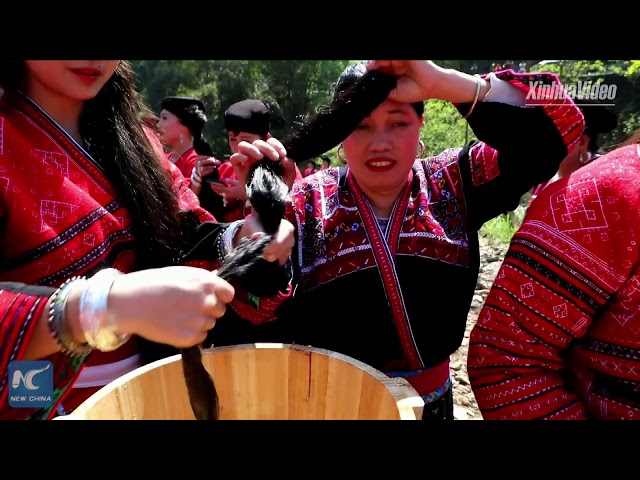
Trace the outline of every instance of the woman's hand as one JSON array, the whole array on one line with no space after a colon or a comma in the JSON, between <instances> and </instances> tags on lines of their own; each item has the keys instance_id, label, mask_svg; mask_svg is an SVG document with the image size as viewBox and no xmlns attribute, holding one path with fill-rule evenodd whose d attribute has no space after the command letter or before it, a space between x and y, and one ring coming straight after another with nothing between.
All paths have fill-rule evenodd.
<instances>
[{"instance_id":1,"label":"woman's hand","mask_svg":"<svg viewBox=\"0 0 640 480\"><path fill-rule=\"evenodd\" d=\"M204 155L201 155L197 157L196 156L195 165L197 176L204 177L213 172L217 168L221 165L221 162L215 158Z\"/></svg>"},{"instance_id":2,"label":"woman's hand","mask_svg":"<svg viewBox=\"0 0 640 480\"><path fill-rule=\"evenodd\" d=\"M221 163L213 157L209 157L201 154L200 156L196 157L195 164L191 176L191 181L189 186L194 193L199 196L201 192L203 184L203 177L214 171Z\"/></svg>"},{"instance_id":3,"label":"woman's hand","mask_svg":"<svg viewBox=\"0 0 640 480\"><path fill-rule=\"evenodd\" d=\"M284 265L291 255L295 242L295 228L287 219L282 219L277 232L273 235L273 239L263 251L263 258L268 262L278 261L279 265ZM259 238L265 234L262 226L257 215L252 214L247 216L234 241L234 248L241 239L246 237Z\"/></svg>"},{"instance_id":4,"label":"woman's hand","mask_svg":"<svg viewBox=\"0 0 640 480\"><path fill-rule=\"evenodd\" d=\"M368 63L367 70L379 70L397 77L397 84L390 94L389 99L399 102L405 102L410 103L432 99L446 100L455 103L473 102L479 79L471 75L451 69L445 69L428 60L375 60ZM481 90L478 98L483 99L490 87L490 82L480 79Z\"/></svg>"},{"instance_id":5,"label":"woman's hand","mask_svg":"<svg viewBox=\"0 0 640 480\"><path fill-rule=\"evenodd\" d=\"M210 187L213 192L221 196L229 201L236 200L243 200L243 201L247 199L247 194L245 185L237 180L232 178L228 178L224 180L226 186L221 184L211 183Z\"/></svg>"},{"instance_id":6,"label":"woman's hand","mask_svg":"<svg viewBox=\"0 0 640 480\"><path fill-rule=\"evenodd\" d=\"M232 286L213 272L203 269L184 266L173 266L164 268L144 270L119 276L114 282L108 295L108 311L113 317L117 331L122 334L135 334L155 342L171 345L181 348L197 345L204 341L208 333L214 326L217 319L224 315L228 303L233 299L235 292Z\"/></svg>"},{"instance_id":7,"label":"woman's hand","mask_svg":"<svg viewBox=\"0 0 640 480\"><path fill-rule=\"evenodd\" d=\"M405 103L409 103L427 100L432 97L432 92L437 81L440 68L430 61L420 60L373 60L368 63L367 70L379 70L383 72L397 77L397 84L393 91L389 94L389 99L399 102Z\"/></svg>"},{"instance_id":8,"label":"woman's hand","mask_svg":"<svg viewBox=\"0 0 640 480\"><path fill-rule=\"evenodd\" d=\"M296 177L296 170L294 161L286 157L286 150L280 141L271 136L268 140L257 140L252 143L242 141L237 144L238 151L231 156L230 160L235 171L238 180L242 185L246 185L247 180L252 168L258 160L266 159L280 162L283 170L283 178L290 190Z\"/></svg>"}]
</instances>

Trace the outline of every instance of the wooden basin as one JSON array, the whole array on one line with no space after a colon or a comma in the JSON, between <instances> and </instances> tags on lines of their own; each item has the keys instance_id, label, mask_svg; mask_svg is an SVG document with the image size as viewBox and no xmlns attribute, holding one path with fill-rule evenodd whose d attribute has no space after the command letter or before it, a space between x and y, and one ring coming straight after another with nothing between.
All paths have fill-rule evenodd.
<instances>
[{"instance_id":1,"label":"wooden basin","mask_svg":"<svg viewBox=\"0 0 640 480\"><path fill-rule=\"evenodd\" d=\"M254 419L349 419L413 420L421 418L424 402L406 380L389 378L379 371L351 358L331 351L296 345L268 343L213 348L203 351L203 364L213 377L219 397L221 419L249 420ZM139 368L105 386L82 404L71 414L56 419L79 420L137 420L156 419L193 420L179 354Z\"/></svg>"}]
</instances>

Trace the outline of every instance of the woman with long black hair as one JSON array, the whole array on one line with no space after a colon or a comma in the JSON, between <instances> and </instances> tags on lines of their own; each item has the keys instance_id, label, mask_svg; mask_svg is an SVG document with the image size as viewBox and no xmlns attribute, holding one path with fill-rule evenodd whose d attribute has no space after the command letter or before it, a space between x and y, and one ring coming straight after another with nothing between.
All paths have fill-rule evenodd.
<instances>
[{"instance_id":1,"label":"woman with long black hair","mask_svg":"<svg viewBox=\"0 0 640 480\"><path fill-rule=\"evenodd\" d=\"M217 249L203 261L192 260L190 266L180 265L183 254L197 240L196 229L204 225L218 237L226 231L226 225L213 222L213 217L201 208L177 167L154 151L138 118L143 106L134 89L133 72L127 61L75 60L31 61L0 63L0 215L1 222L0 309L0 418L52 418L58 411L71 410L97 389L140 365L139 339L184 348L201 343L234 296L234 288L215 274ZM50 360L53 365L55 392L51 402L12 408L8 405L8 366L13 360ZM291 240L286 226L264 252L265 258L274 261L288 258ZM258 220L246 222L235 237L229 239L232 244L261 230Z\"/></svg>"}]
</instances>

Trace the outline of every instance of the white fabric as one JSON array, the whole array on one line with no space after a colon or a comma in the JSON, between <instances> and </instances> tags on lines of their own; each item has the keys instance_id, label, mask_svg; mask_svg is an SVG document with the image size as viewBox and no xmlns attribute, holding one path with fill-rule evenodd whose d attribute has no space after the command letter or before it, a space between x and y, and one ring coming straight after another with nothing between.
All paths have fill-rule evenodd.
<instances>
[{"instance_id":1,"label":"white fabric","mask_svg":"<svg viewBox=\"0 0 640 480\"><path fill-rule=\"evenodd\" d=\"M508 104L515 106L525 106L526 102L526 94L506 81L500 79L492 72L487 77L491 84L491 88L482 101L485 102L496 102Z\"/></svg>"},{"instance_id":2,"label":"white fabric","mask_svg":"<svg viewBox=\"0 0 640 480\"><path fill-rule=\"evenodd\" d=\"M72 388L82 388L103 386L120 377L141 366L140 355L137 354L119 361L102 365L88 366L84 367L75 383Z\"/></svg>"}]
</instances>

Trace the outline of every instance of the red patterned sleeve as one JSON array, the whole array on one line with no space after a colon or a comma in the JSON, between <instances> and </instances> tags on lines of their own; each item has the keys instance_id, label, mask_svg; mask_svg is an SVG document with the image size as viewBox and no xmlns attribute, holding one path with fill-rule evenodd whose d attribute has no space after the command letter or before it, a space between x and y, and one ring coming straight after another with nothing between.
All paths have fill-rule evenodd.
<instances>
[{"instance_id":1,"label":"red patterned sleeve","mask_svg":"<svg viewBox=\"0 0 640 480\"><path fill-rule=\"evenodd\" d=\"M272 297L264 297L258 298L243 290L236 287L236 291L235 296L230 305L237 314L249 321L255 324L265 323L276 319L276 311L291 295L293 291L292 285L290 283L285 290ZM291 268L287 264L284 268Z\"/></svg>"},{"instance_id":2,"label":"red patterned sleeve","mask_svg":"<svg viewBox=\"0 0 640 480\"><path fill-rule=\"evenodd\" d=\"M570 348L597 329L604 308L618 294L638 262L633 228L639 221L637 208L620 194L625 189L623 180L618 185L605 178L596 180L592 177L588 179L563 179L548 186L532 204L523 224L515 235L470 337L468 356L468 371L471 385L484 419L586 419L587 415L585 405L575 393L578 376L572 375Z\"/></svg>"},{"instance_id":3,"label":"red patterned sleeve","mask_svg":"<svg viewBox=\"0 0 640 480\"><path fill-rule=\"evenodd\" d=\"M509 87L511 95L521 100L521 104L515 105L500 102L499 96L493 101L486 100L478 103L468 119L469 124L479 141L471 143L463 152L460 161L471 224L478 228L488 220L517 207L521 197L535 186L551 178L557 171L559 164L576 145L584 129L584 116L561 85L557 76L549 73L515 73L506 70L495 75L502 87ZM464 115L468 113L470 104L458 105L459 111Z\"/></svg>"},{"instance_id":4,"label":"red patterned sleeve","mask_svg":"<svg viewBox=\"0 0 640 480\"><path fill-rule=\"evenodd\" d=\"M64 394L72 385L80 371L85 357L71 357L62 353L56 353L40 360L51 360L53 367L54 384L53 403L49 408L12 408L9 403L9 366L11 362L24 359L25 352L35 330L38 318L42 315L49 298L53 293L55 289L46 287L30 286L18 283L5 282L0 284L0 336L1 340L0 361L0 420L43 419L52 418L59 402Z\"/></svg>"}]
</instances>

